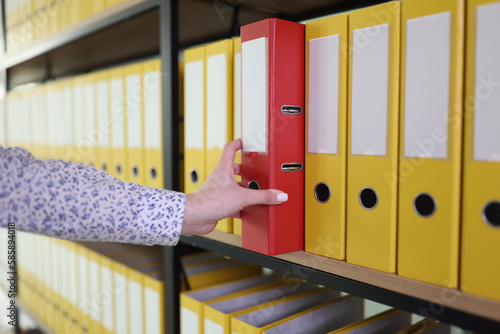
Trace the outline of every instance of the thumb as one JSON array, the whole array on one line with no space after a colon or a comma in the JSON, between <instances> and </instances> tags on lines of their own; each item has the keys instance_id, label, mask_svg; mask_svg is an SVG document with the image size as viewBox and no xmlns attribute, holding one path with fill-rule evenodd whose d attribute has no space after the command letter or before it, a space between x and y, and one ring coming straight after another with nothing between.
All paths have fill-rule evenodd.
<instances>
[{"instance_id":1,"label":"thumb","mask_svg":"<svg viewBox=\"0 0 500 334\"><path fill-rule=\"evenodd\" d=\"M245 206L258 205L258 204L269 205L275 205L285 203L288 199L288 194L276 189L261 190L257 190L245 188L242 188L244 196L244 202Z\"/></svg>"}]
</instances>

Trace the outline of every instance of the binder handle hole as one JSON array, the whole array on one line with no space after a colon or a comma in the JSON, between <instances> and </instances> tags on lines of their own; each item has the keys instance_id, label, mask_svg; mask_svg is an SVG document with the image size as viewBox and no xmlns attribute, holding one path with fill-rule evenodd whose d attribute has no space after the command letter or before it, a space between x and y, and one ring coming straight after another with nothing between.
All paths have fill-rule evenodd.
<instances>
[{"instance_id":1,"label":"binder handle hole","mask_svg":"<svg viewBox=\"0 0 500 334\"><path fill-rule=\"evenodd\" d=\"M303 164L301 163L283 163L281 167L281 171L286 172L298 172L303 170Z\"/></svg>"},{"instance_id":2,"label":"binder handle hole","mask_svg":"<svg viewBox=\"0 0 500 334\"><path fill-rule=\"evenodd\" d=\"M294 115L298 115L302 114L302 108L301 106L293 105L282 105L281 107L281 111L283 114Z\"/></svg>"},{"instance_id":3,"label":"binder handle hole","mask_svg":"<svg viewBox=\"0 0 500 334\"><path fill-rule=\"evenodd\" d=\"M254 180L253 180L249 182L247 186L249 189L260 190L260 186L258 182Z\"/></svg>"},{"instance_id":4,"label":"binder handle hole","mask_svg":"<svg viewBox=\"0 0 500 334\"><path fill-rule=\"evenodd\" d=\"M117 174L121 174L121 165L118 164L116 167L116 170Z\"/></svg>"},{"instance_id":5,"label":"binder handle hole","mask_svg":"<svg viewBox=\"0 0 500 334\"><path fill-rule=\"evenodd\" d=\"M107 171L107 167L106 163L103 163L102 166L102 170L106 172Z\"/></svg>"},{"instance_id":6,"label":"binder handle hole","mask_svg":"<svg viewBox=\"0 0 500 334\"><path fill-rule=\"evenodd\" d=\"M315 197L318 202L323 203L327 203L329 200L331 196L331 192L330 188L327 184L323 182L319 182L315 187L314 192Z\"/></svg>"},{"instance_id":7,"label":"binder handle hole","mask_svg":"<svg viewBox=\"0 0 500 334\"><path fill-rule=\"evenodd\" d=\"M500 228L500 202L498 201L491 201L484 206L482 213L483 220L489 225L496 228Z\"/></svg>"},{"instance_id":8,"label":"binder handle hole","mask_svg":"<svg viewBox=\"0 0 500 334\"><path fill-rule=\"evenodd\" d=\"M156 168L152 167L150 172L151 176L152 179L156 179L157 175Z\"/></svg>"},{"instance_id":9,"label":"binder handle hole","mask_svg":"<svg viewBox=\"0 0 500 334\"><path fill-rule=\"evenodd\" d=\"M364 209L369 210L373 210L378 204L379 198L377 193L373 188L369 187L365 187L360 191L359 196L359 200L360 204Z\"/></svg>"},{"instance_id":10,"label":"binder handle hole","mask_svg":"<svg viewBox=\"0 0 500 334\"><path fill-rule=\"evenodd\" d=\"M138 175L138 167L136 166L134 166L132 170L134 177L137 177Z\"/></svg>"},{"instance_id":11,"label":"binder handle hole","mask_svg":"<svg viewBox=\"0 0 500 334\"><path fill-rule=\"evenodd\" d=\"M437 204L434 198L429 194L425 193L421 193L415 197L413 204L414 209L418 215L424 218L428 218L434 215L435 211L436 213Z\"/></svg>"},{"instance_id":12,"label":"binder handle hole","mask_svg":"<svg viewBox=\"0 0 500 334\"><path fill-rule=\"evenodd\" d=\"M198 176L198 172L194 169L193 169L190 174L190 176L192 183L196 184L197 183L199 178Z\"/></svg>"}]
</instances>

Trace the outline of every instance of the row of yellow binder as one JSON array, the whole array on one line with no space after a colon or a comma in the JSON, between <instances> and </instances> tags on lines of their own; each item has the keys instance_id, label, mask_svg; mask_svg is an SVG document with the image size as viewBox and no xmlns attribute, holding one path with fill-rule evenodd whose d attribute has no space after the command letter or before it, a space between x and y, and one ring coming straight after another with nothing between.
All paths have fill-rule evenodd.
<instances>
[{"instance_id":1,"label":"row of yellow binder","mask_svg":"<svg viewBox=\"0 0 500 334\"><path fill-rule=\"evenodd\" d=\"M363 333L450 333L450 326L417 317L413 317L408 313L400 311L353 296L342 294L337 291L284 275L272 274L264 275L260 274L199 289L183 292L180 297L181 309L181 334L210 333L228 334L233 333L247 334L278 333L347 333L358 330Z\"/></svg>"},{"instance_id":2,"label":"row of yellow binder","mask_svg":"<svg viewBox=\"0 0 500 334\"><path fill-rule=\"evenodd\" d=\"M203 183L210 172L214 170L220 158L224 144L240 137L240 91L239 87L240 63L240 38L228 39L184 50L184 66L183 85L184 95L183 104L184 126L184 190L188 193L196 191ZM241 220L228 218L219 222L216 229L241 235ZM237 162L241 159L237 156Z\"/></svg>"},{"instance_id":3,"label":"row of yellow binder","mask_svg":"<svg viewBox=\"0 0 500 334\"><path fill-rule=\"evenodd\" d=\"M61 241L57 239L20 232L18 241L20 246L18 265L19 285L19 298L43 321L56 333L165 333L164 312L164 281L162 248L110 243ZM203 288L215 283L255 274L261 271L259 267L226 258L217 254L204 252L181 257L186 279L182 288Z\"/></svg>"},{"instance_id":4,"label":"row of yellow binder","mask_svg":"<svg viewBox=\"0 0 500 334\"><path fill-rule=\"evenodd\" d=\"M42 39L79 22L106 9L124 1L125 0L5 0L5 14L4 12L6 33L7 49L8 52L15 52L30 46L34 43Z\"/></svg>"},{"instance_id":5,"label":"row of yellow binder","mask_svg":"<svg viewBox=\"0 0 500 334\"><path fill-rule=\"evenodd\" d=\"M447 287L459 287L464 291L500 300L500 268L490 264L500 261L500 252L495 246L500 240L500 198L498 176L500 169L500 138L498 128L500 121L500 96L495 79L500 73L500 43L494 31L500 21L500 0L449 0L436 2L431 0L395 1L342 14L306 22L306 171L305 234L305 251Z\"/></svg>"},{"instance_id":6,"label":"row of yellow binder","mask_svg":"<svg viewBox=\"0 0 500 334\"><path fill-rule=\"evenodd\" d=\"M19 298L43 321L56 333L143 333L164 333L163 312L163 300L164 296L161 249L157 249L119 244L109 244L106 255L77 243L24 233L19 233L19 243L22 247L19 252L18 268L19 286Z\"/></svg>"},{"instance_id":7,"label":"row of yellow binder","mask_svg":"<svg viewBox=\"0 0 500 334\"><path fill-rule=\"evenodd\" d=\"M97 167L120 179L159 188L163 188L163 140L162 121L161 72L159 59L155 59L90 73L31 87L10 91L6 98L6 116L8 127L7 145L26 147L38 158L52 158L69 160Z\"/></svg>"}]
</instances>

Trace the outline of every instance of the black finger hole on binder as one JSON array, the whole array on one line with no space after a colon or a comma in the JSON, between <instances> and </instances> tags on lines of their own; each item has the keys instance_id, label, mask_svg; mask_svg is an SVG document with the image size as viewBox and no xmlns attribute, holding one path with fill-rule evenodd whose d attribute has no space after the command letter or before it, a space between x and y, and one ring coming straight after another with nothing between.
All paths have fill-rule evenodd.
<instances>
[{"instance_id":1,"label":"black finger hole on binder","mask_svg":"<svg viewBox=\"0 0 500 334\"><path fill-rule=\"evenodd\" d=\"M192 183L197 183L198 181L198 174L196 170L192 170L190 176Z\"/></svg>"},{"instance_id":2,"label":"black finger hole on binder","mask_svg":"<svg viewBox=\"0 0 500 334\"><path fill-rule=\"evenodd\" d=\"M258 182L254 180L253 180L249 182L247 186L249 189L260 190L260 186Z\"/></svg>"},{"instance_id":3,"label":"black finger hole on binder","mask_svg":"<svg viewBox=\"0 0 500 334\"><path fill-rule=\"evenodd\" d=\"M492 201L488 203L487 203L483 209L482 214L483 220L488 224L493 227L498 228L500 228L500 202L496 201Z\"/></svg>"},{"instance_id":4,"label":"black finger hole on binder","mask_svg":"<svg viewBox=\"0 0 500 334\"><path fill-rule=\"evenodd\" d=\"M121 167L122 166L118 165L117 164L116 169L117 174L121 174Z\"/></svg>"},{"instance_id":5,"label":"black finger hole on binder","mask_svg":"<svg viewBox=\"0 0 500 334\"><path fill-rule=\"evenodd\" d=\"M134 177L137 177L138 175L138 167L136 166L134 166L132 170Z\"/></svg>"},{"instance_id":6,"label":"black finger hole on binder","mask_svg":"<svg viewBox=\"0 0 500 334\"><path fill-rule=\"evenodd\" d=\"M367 210L371 210L375 208L377 206L378 202L378 194L373 188L367 187L361 190L359 194L359 201L362 207Z\"/></svg>"},{"instance_id":7,"label":"black finger hole on binder","mask_svg":"<svg viewBox=\"0 0 500 334\"><path fill-rule=\"evenodd\" d=\"M331 196L331 191L329 187L326 183L322 182L320 182L315 186L314 193L316 200L321 203L327 203L329 200Z\"/></svg>"},{"instance_id":8,"label":"black finger hole on binder","mask_svg":"<svg viewBox=\"0 0 500 334\"><path fill-rule=\"evenodd\" d=\"M157 174L156 169L157 168L151 168L150 175L151 173L151 178L154 179L156 179Z\"/></svg>"},{"instance_id":9,"label":"black finger hole on binder","mask_svg":"<svg viewBox=\"0 0 500 334\"><path fill-rule=\"evenodd\" d=\"M103 171L107 171L107 166L104 162L102 165L102 169Z\"/></svg>"},{"instance_id":10,"label":"black finger hole on binder","mask_svg":"<svg viewBox=\"0 0 500 334\"><path fill-rule=\"evenodd\" d=\"M436 212L437 204L435 200L431 195L425 193L421 193L423 194L420 194L415 197L413 205L414 209L418 215L424 218L428 218L432 216Z\"/></svg>"}]
</instances>

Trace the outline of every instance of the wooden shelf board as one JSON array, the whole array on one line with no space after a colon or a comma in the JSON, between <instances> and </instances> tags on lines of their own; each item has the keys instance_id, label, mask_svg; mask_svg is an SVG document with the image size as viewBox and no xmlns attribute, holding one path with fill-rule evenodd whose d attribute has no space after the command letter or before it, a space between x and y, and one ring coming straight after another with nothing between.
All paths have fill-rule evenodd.
<instances>
[{"instance_id":1,"label":"wooden shelf board","mask_svg":"<svg viewBox=\"0 0 500 334\"><path fill-rule=\"evenodd\" d=\"M429 302L429 311L439 312L440 305L450 308L468 313L500 322L500 301L486 298L465 293L459 290L435 285L368 268L355 265L342 261L302 251L294 252L272 257L287 261L291 263L325 272L402 294L427 301ZM215 230L211 233L203 237L233 246L237 247L241 247L241 237L231 234Z\"/></svg>"}]
</instances>

